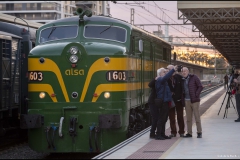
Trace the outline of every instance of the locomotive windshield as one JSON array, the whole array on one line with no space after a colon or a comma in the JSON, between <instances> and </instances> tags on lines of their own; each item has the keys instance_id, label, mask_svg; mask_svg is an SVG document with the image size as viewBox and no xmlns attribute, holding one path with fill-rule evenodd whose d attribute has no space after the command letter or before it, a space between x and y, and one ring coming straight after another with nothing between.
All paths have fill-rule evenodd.
<instances>
[{"instance_id":1,"label":"locomotive windshield","mask_svg":"<svg viewBox=\"0 0 240 160\"><path fill-rule=\"evenodd\" d=\"M124 43L125 41L126 43L126 29L110 25L105 26L101 25L87 25L86 27L85 25L84 35L86 38L103 39L116 41Z\"/></svg>"},{"instance_id":2,"label":"locomotive windshield","mask_svg":"<svg viewBox=\"0 0 240 160\"><path fill-rule=\"evenodd\" d=\"M76 38L78 34L78 26L53 26L42 30L39 37L40 37L39 39L39 43L44 43L48 41L53 41L57 40L66 39Z\"/></svg>"}]
</instances>

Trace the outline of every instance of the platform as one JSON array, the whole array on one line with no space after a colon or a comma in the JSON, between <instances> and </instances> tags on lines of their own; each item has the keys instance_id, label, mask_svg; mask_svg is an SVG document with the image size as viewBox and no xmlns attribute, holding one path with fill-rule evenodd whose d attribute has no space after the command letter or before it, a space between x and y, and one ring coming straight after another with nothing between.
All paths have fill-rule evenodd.
<instances>
[{"instance_id":1,"label":"platform","mask_svg":"<svg viewBox=\"0 0 240 160\"><path fill-rule=\"evenodd\" d=\"M130 143L126 146L120 149L116 152L104 158L106 159L222 159L231 158L236 159L240 158L239 136L240 138L240 122L233 122L238 117L233 105L234 105L236 109L235 97L231 98L230 108L228 110L227 117L223 118L226 106L228 95L224 98L226 94L226 90L222 87L202 98L201 97L200 108L201 120L202 122L203 138L197 138L196 129L195 123L193 123L193 138L183 138L178 136L168 140L161 140L149 139L149 133L146 133L136 140ZM169 120L166 125L166 135L170 134ZM186 115L185 118L185 132L186 130ZM220 109L221 105L222 107L220 111ZM220 112L218 116L219 109Z\"/></svg>"}]
</instances>

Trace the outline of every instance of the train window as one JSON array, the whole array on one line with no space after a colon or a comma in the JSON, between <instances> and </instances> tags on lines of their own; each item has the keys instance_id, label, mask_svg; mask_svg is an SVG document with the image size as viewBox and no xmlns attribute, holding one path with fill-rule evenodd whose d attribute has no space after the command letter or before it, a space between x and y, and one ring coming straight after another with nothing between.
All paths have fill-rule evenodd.
<instances>
[{"instance_id":1,"label":"train window","mask_svg":"<svg viewBox=\"0 0 240 160\"><path fill-rule=\"evenodd\" d=\"M84 31L84 36L85 38L102 39L111 40L121 42L123 43L126 42L126 29L120 27L116 27L111 25L102 26L104 25L86 25Z\"/></svg>"},{"instance_id":2,"label":"train window","mask_svg":"<svg viewBox=\"0 0 240 160\"><path fill-rule=\"evenodd\" d=\"M44 43L49 41L53 41L57 40L66 39L76 38L78 34L78 26L54 26L47 28L43 30L42 29L39 37L39 43Z\"/></svg>"}]
</instances>

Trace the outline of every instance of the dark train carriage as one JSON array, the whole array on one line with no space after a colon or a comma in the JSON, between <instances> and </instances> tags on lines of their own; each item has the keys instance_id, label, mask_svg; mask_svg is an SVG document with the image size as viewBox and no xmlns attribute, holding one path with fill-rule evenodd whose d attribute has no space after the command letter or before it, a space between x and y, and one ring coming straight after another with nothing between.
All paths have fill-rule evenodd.
<instances>
[{"instance_id":1,"label":"dark train carriage","mask_svg":"<svg viewBox=\"0 0 240 160\"><path fill-rule=\"evenodd\" d=\"M8 23L0 22L1 44L0 50L1 54L1 78L0 76L1 91L0 100L1 98L0 113L0 128L1 128L0 132L2 136L6 134L6 132L15 129L19 129L19 124L20 114L27 114L27 105L26 101L27 95L27 87L28 89L27 82L27 57L29 52L35 44L35 34L31 33L23 27Z\"/></svg>"},{"instance_id":2,"label":"dark train carriage","mask_svg":"<svg viewBox=\"0 0 240 160\"><path fill-rule=\"evenodd\" d=\"M104 151L123 141L127 138L139 132L150 125L150 115L147 101L150 90L148 84L151 79L156 76L156 72L158 68L167 66L170 62L170 57L171 45L150 33L135 27L123 21L109 17L100 16L84 17L84 13L90 13L83 11L79 17L74 17L53 21L40 27L37 33L36 40L36 47L32 49L28 57L29 85L28 92L29 106L28 115L25 115L26 127L29 128L29 146L34 150L41 152L91 152Z\"/></svg>"},{"instance_id":3,"label":"dark train carriage","mask_svg":"<svg viewBox=\"0 0 240 160\"><path fill-rule=\"evenodd\" d=\"M0 67L1 71L0 78L0 134L1 136L5 135L6 131L13 128L18 127L18 113L19 101L20 83L19 65L19 61L20 43L22 38L16 35L0 31Z\"/></svg>"}]
</instances>

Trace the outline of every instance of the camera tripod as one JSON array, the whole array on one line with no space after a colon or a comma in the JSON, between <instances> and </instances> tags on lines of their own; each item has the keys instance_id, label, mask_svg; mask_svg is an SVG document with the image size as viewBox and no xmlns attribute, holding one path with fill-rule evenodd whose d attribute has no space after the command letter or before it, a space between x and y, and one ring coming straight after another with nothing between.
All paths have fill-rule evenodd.
<instances>
[{"instance_id":1,"label":"camera tripod","mask_svg":"<svg viewBox=\"0 0 240 160\"><path fill-rule=\"evenodd\" d=\"M233 106L236 112L236 109L231 98L232 98L231 95L232 97L231 88L230 84L227 88L227 91L224 98L221 106L219 110L218 115L219 115L221 109L225 100L226 96L228 95L227 101L224 114L223 119L226 117L227 119L228 108L230 108L230 101L231 101Z\"/></svg>"}]
</instances>

